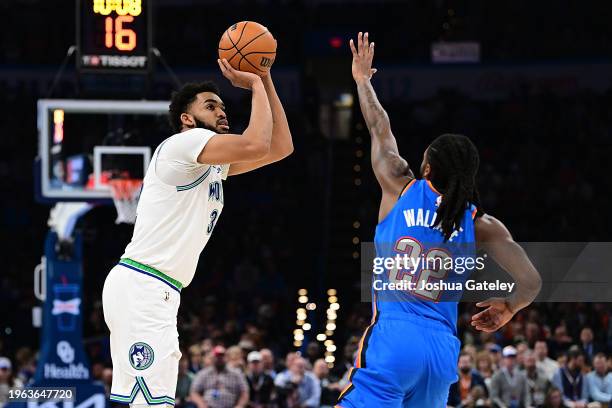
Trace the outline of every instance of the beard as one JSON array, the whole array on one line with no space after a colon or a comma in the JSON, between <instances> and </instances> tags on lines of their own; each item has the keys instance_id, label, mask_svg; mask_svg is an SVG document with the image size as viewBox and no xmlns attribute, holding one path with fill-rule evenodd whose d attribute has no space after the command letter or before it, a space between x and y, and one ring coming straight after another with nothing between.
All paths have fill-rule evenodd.
<instances>
[{"instance_id":1,"label":"beard","mask_svg":"<svg viewBox=\"0 0 612 408\"><path fill-rule=\"evenodd\" d=\"M195 124L195 128L201 128L209 130L219 134L227 133L228 131L222 129L218 129L215 127L209 125L204 122L199 120L199 119L194 117Z\"/></svg>"}]
</instances>

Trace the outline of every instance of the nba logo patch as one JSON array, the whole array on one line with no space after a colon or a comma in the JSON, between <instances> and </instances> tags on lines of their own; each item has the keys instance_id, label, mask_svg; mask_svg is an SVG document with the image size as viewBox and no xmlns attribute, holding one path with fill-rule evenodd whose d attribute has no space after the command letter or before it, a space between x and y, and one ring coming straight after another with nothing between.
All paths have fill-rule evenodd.
<instances>
[{"instance_id":1,"label":"nba logo patch","mask_svg":"<svg viewBox=\"0 0 612 408\"><path fill-rule=\"evenodd\" d=\"M133 368L137 370L143 370L151 366L154 360L154 353L152 348L147 344L143 342L139 342L134 344L130 347L129 353L129 357L130 363Z\"/></svg>"}]
</instances>

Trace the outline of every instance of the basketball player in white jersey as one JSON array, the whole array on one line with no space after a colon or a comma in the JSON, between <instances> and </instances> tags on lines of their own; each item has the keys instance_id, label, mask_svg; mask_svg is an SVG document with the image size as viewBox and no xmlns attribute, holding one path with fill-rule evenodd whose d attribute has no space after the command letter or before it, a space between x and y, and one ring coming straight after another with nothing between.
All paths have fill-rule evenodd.
<instances>
[{"instance_id":1,"label":"basketball player in white jersey","mask_svg":"<svg viewBox=\"0 0 612 408\"><path fill-rule=\"evenodd\" d=\"M113 374L111 400L137 406L158 405L174 405L180 353L177 326L177 315L181 289L187 286L193 278L199 256L210 237L223 207L222 181L226 176L244 173L282 159L293 151L292 139L285 114L269 74L264 79L254 74L234 70L226 60L218 60L219 66L224 76L235 86L252 91L252 107L249 125L242 135L230 134L224 105L215 83L188 84L173 94L170 109L170 120L177 132L159 145L154 154L144 179L133 236L118 265L111 270L104 284L103 303L105 320L109 328ZM248 400L239 400L236 406L246 406Z\"/></svg>"}]
</instances>

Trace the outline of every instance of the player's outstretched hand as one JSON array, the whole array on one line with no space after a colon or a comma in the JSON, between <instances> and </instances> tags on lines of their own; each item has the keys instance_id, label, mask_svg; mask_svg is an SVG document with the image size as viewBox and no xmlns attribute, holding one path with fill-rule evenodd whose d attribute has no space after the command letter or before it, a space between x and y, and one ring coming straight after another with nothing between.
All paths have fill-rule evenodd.
<instances>
[{"instance_id":1,"label":"player's outstretched hand","mask_svg":"<svg viewBox=\"0 0 612 408\"><path fill-rule=\"evenodd\" d=\"M258 75L251 73L247 72L239 71L233 68L226 59L218 59L217 61L224 77L225 77L230 81L232 85L236 87L250 90L253 88L254 84L261 81L261 79Z\"/></svg>"},{"instance_id":2,"label":"player's outstretched hand","mask_svg":"<svg viewBox=\"0 0 612 408\"><path fill-rule=\"evenodd\" d=\"M350 41L350 47L353 55L352 66L352 74L355 81L368 80L372 77L377 70L372 68L372 64L374 53L374 42L370 43L368 37L368 33L359 32L357 36L357 48L352 38Z\"/></svg>"},{"instance_id":3,"label":"player's outstretched hand","mask_svg":"<svg viewBox=\"0 0 612 408\"><path fill-rule=\"evenodd\" d=\"M472 316L471 325L477 329L486 332L493 332L504 326L514 315L506 298L489 298L491 299L476 303L476 307L485 307L486 309Z\"/></svg>"}]
</instances>

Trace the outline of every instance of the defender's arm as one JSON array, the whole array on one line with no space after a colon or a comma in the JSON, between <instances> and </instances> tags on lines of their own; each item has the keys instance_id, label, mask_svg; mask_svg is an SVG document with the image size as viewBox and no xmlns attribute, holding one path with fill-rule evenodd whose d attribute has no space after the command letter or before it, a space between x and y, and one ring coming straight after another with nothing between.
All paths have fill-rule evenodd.
<instances>
[{"instance_id":1,"label":"defender's arm","mask_svg":"<svg viewBox=\"0 0 612 408\"><path fill-rule=\"evenodd\" d=\"M362 34L358 33L357 49L352 39L350 41L350 47L353 55L352 72L357 88L361 110L370 134L372 142L371 151L371 162L376 177L382 189L383 193L379 215L379 220L383 218L394 205L402 189L414 176L407 162L399 154L396 140L391 130L389 117L379 102L370 80L376 69L372 69L372 63L374 52L374 43L369 43L368 33Z\"/></svg>"},{"instance_id":2,"label":"defender's arm","mask_svg":"<svg viewBox=\"0 0 612 408\"><path fill-rule=\"evenodd\" d=\"M480 246L506 271L510 274L516 283L516 289L513 294L505 298L492 298L476 304L476 306L487 308L472 317L472 324L476 329L488 332L493 332L505 325L517 312L531 303L536 297L540 291L542 282L539 274L521 246L516 243L503 223L491 216L486 214L476 220L475 225L476 239Z\"/></svg>"},{"instance_id":3,"label":"defender's arm","mask_svg":"<svg viewBox=\"0 0 612 408\"><path fill-rule=\"evenodd\" d=\"M262 79L271 109L273 126L272 131L270 150L263 158L253 162L235 163L230 166L229 175L235 175L244 173L264 166L283 159L291 154L294 150L291 133L284 109L276 91L270 73Z\"/></svg>"}]
</instances>

